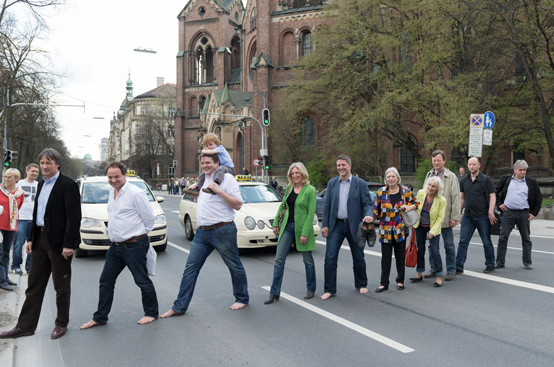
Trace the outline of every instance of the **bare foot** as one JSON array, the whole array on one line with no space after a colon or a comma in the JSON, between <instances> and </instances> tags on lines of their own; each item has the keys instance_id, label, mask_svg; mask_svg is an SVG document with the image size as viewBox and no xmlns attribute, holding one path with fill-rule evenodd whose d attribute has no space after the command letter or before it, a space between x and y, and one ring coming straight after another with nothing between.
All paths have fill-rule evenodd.
<instances>
[{"instance_id":1,"label":"bare foot","mask_svg":"<svg viewBox=\"0 0 554 367\"><path fill-rule=\"evenodd\" d=\"M175 311L171 309L169 310L160 316L162 318L167 318L172 316L181 315L183 315L182 314Z\"/></svg>"},{"instance_id":2,"label":"bare foot","mask_svg":"<svg viewBox=\"0 0 554 367\"><path fill-rule=\"evenodd\" d=\"M334 294L332 294L328 292L326 293L324 293L321 297L322 300L326 300L332 297L334 297Z\"/></svg>"},{"instance_id":3,"label":"bare foot","mask_svg":"<svg viewBox=\"0 0 554 367\"><path fill-rule=\"evenodd\" d=\"M156 319L153 317L145 316L141 318L137 323L142 325L147 324L148 324L154 321Z\"/></svg>"},{"instance_id":4,"label":"bare foot","mask_svg":"<svg viewBox=\"0 0 554 367\"><path fill-rule=\"evenodd\" d=\"M369 292L370 291L366 288L360 288L359 290L360 294L365 294Z\"/></svg>"},{"instance_id":5,"label":"bare foot","mask_svg":"<svg viewBox=\"0 0 554 367\"><path fill-rule=\"evenodd\" d=\"M82 330L83 330L97 326L102 325L92 320L90 320L90 321L84 324L79 328Z\"/></svg>"},{"instance_id":6,"label":"bare foot","mask_svg":"<svg viewBox=\"0 0 554 367\"><path fill-rule=\"evenodd\" d=\"M231 306L230 307L231 310L238 310L243 308L247 306L247 304L237 302L235 303Z\"/></svg>"}]
</instances>

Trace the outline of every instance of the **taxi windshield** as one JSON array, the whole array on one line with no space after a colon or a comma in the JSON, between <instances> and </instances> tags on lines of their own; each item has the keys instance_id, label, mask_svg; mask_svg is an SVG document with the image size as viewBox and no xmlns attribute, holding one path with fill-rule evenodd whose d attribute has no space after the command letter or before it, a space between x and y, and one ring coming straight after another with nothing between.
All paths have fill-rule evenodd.
<instances>
[{"instance_id":1,"label":"taxi windshield","mask_svg":"<svg viewBox=\"0 0 554 367\"><path fill-rule=\"evenodd\" d=\"M104 204L108 203L109 193L110 186L108 182L84 182L83 187L81 199L81 203L92 204ZM144 182L140 181L127 181L127 183L130 183L138 187L143 190L146 194L147 198L149 202L154 202L155 199L152 193Z\"/></svg>"},{"instance_id":2,"label":"taxi windshield","mask_svg":"<svg viewBox=\"0 0 554 367\"><path fill-rule=\"evenodd\" d=\"M245 204L254 203L258 203L279 202L283 199L281 197L271 186L265 185L238 185L243 199Z\"/></svg>"}]
</instances>

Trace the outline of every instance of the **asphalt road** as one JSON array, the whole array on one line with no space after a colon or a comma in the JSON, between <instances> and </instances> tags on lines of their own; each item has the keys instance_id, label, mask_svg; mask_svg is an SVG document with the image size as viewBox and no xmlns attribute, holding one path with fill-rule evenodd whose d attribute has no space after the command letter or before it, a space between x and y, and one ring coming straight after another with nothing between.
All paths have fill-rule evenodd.
<instances>
[{"instance_id":1,"label":"asphalt road","mask_svg":"<svg viewBox=\"0 0 554 367\"><path fill-rule=\"evenodd\" d=\"M140 292L127 269L119 277L109 324L81 332L78 327L90 319L98 302L98 280L105 259L102 253L86 258L74 259L73 268L71 321L67 335L55 341L49 339L55 320L55 297L51 284L47 292L36 336L16 339L15 366L223 366L434 366L554 366L552 321L554 236L533 237L533 271L527 271L522 267L520 237L514 234L509 244L506 267L491 274L484 274L484 255L478 234L474 237L468 253L465 274L439 288L433 288L431 279L414 285L407 282L405 291L390 290L379 294L372 292L379 285L380 267L380 244L366 252L370 294L359 295L354 288L351 257L348 249L342 249L339 260L337 297L321 301L325 244L321 237L315 253L318 287L315 298L305 301L305 277L301 254L292 251L287 261L280 302L264 305L272 278L274 249L250 250L241 256L248 276L250 299L250 306L237 312L227 309L234 302L229 272L216 252L210 256L200 274L190 308L184 316L162 320L143 326L135 324L142 315ZM156 275L153 279L157 290L161 314L170 308L176 295L190 244L177 220L178 196L165 196L164 209L169 220L169 245L166 252L159 254ZM415 270L407 268L406 277L414 276ZM397 274L393 265L391 284ZM455 242L459 231L455 230Z\"/></svg>"}]
</instances>

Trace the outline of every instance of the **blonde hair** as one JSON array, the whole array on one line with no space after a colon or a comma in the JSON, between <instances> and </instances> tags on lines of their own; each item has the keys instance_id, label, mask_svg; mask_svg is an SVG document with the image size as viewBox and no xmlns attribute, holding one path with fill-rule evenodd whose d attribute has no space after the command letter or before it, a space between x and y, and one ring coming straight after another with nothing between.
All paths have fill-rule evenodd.
<instances>
[{"instance_id":1,"label":"blonde hair","mask_svg":"<svg viewBox=\"0 0 554 367\"><path fill-rule=\"evenodd\" d=\"M15 168L10 168L5 171L4 175L8 174L12 174L15 178L17 182L18 181L21 179L21 174L19 170Z\"/></svg>"},{"instance_id":2,"label":"blonde hair","mask_svg":"<svg viewBox=\"0 0 554 367\"><path fill-rule=\"evenodd\" d=\"M292 179L292 170L296 167L302 176L302 185L308 185L310 184L309 179L309 174L307 170L304 165L300 162L294 162L296 163L292 163L288 170L287 177L289 184L289 185L294 186L294 183Z\"/></svg>"},{"instance_id":3,"label":"blonde hair","mask_svg":"<svg viewBox=\"0 0 554 367\"><path fill-rule=\"evenodd\" d=\"M216 134L212 133L207 133L203 138L202 144L205 146L213 142L214 143L217 145L221 145L222 144Z\"/></svg>"},{"instance_id":4,"label":"blonde hair","mask_svg":"<svg viewBox=\"0 0 554 367\"><path fill-rule=\"evenodd\" d=\"M436 195L436 196L440 198L442 196L444 189L444 185L442 179L441 179L437 176L433 176L428 179L427 184L429 184L429 182L432 182L436 184L438 189ZM423 188L426 190L427 192L427 188Z\"/></svg>"}]
</instances>

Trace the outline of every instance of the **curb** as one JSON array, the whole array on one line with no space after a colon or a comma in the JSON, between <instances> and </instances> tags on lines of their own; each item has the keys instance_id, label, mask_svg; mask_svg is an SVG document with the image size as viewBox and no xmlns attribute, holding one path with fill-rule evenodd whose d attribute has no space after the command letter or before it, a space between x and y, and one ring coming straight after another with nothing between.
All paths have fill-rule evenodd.
<instances>
[{"instance_id":1,"label":"curb","mask_svg":"<svg viewBox=\"0 0 554 367\"><path fill-rule=\"evenodd\" d=\"M18 285L14 292L8 291L0 290L0 331L2 332L11 330L16 325L17 317L16 310L17 312L17 304L20 292L19 285L23 281L22 276L17 275L17 278L12 274L11 280L17 281ZM3 361L1 366L14 366L15 344L15 339L0 339L0 360Z\"/></svg>"}]
</instances>

